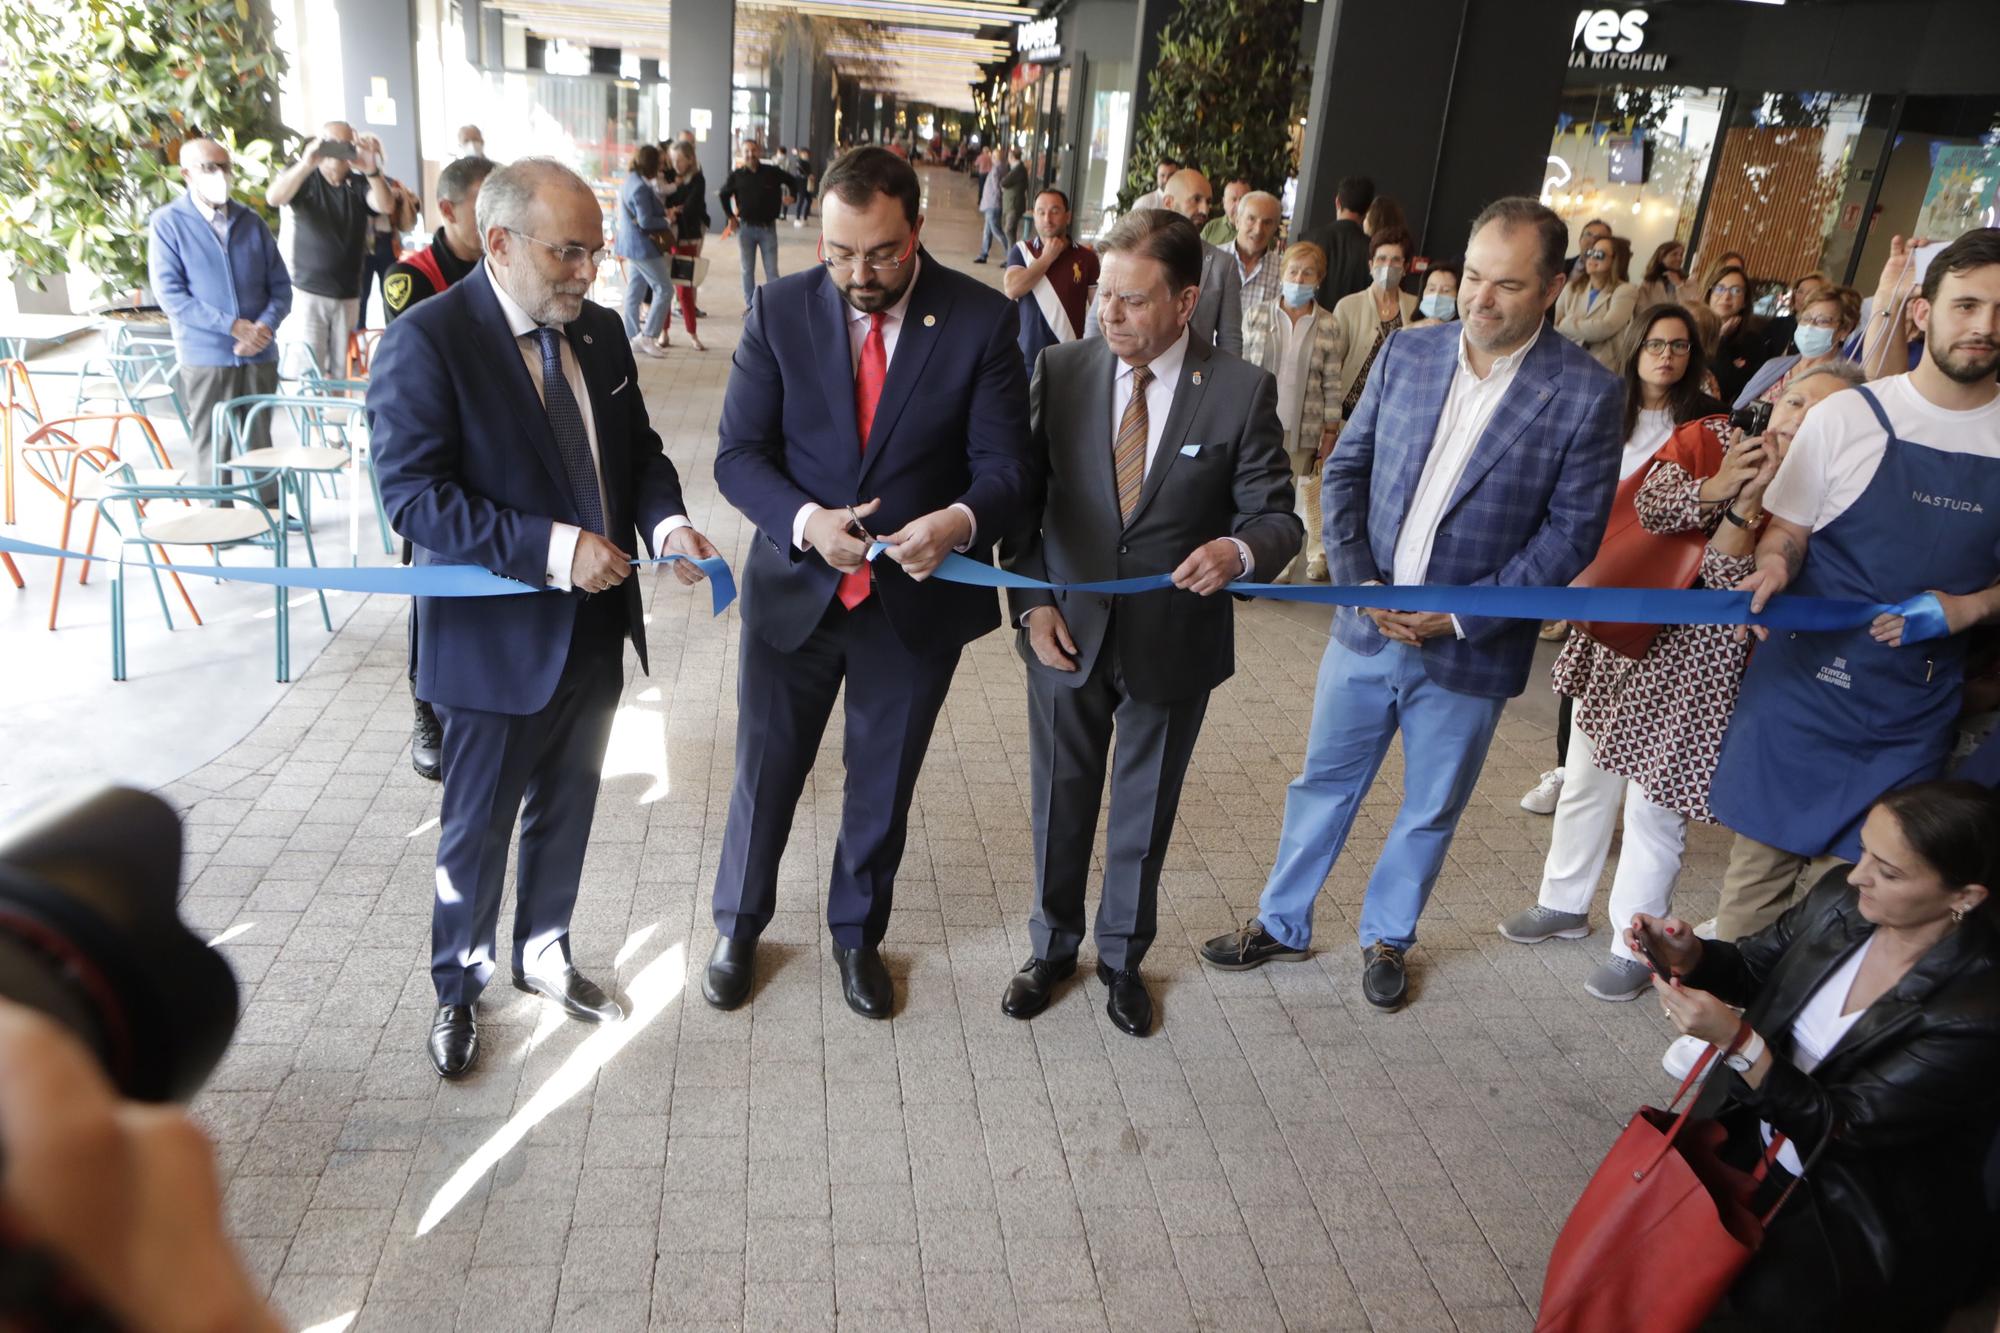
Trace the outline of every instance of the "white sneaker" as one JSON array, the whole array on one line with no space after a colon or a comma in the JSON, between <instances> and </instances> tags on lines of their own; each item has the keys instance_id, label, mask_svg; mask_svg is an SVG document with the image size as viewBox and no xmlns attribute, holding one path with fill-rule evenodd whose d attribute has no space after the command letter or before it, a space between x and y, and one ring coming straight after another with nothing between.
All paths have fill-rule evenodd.
<instances>
[{"instance_id":1,"label":"white sneaker","mask_svg":"<svg viewBox=\"0 0 2000 1333\"><path fill-rule=\"evenodd\" d=\"M1713 940L1717 938L1716 934L1718 921L1717 917L1711 917L1693 927L1693 933L1697 938L1705 940Z\"/></svg>"},{"instance_id":2,"label":"white sneaker","mask_svg":"<svg viewBox=\"0 0 2000 1333\"><path fill-rule=\"evenodd\" d=\"M1700 1038L1684 1035L1672 1042L1663 1054L1662 1067L1677 1082L1684 1080L1710 1044Z\"/></svg>"},{"instance_id":3,"label":"white sneaker","mask_svg":"<svg viewBox=\"0 0 2000 1333\"><path fill-rule=\"evenodd\" d=\"M651 340L642 336L631 340L632 349L636 355L651 357L657 359L667 358L667 352Z\"/></svg>"},{"instance_id":4,"label":"white sneaker","mask_svg":"<svg viewBox=\"0 0 2000 1333\"><path fill-rule=\"evenodd\" d=\"M1551 815L1557 807L1565 776L1562 768L1558 767L1542 774L1537 785L1522 797L1519 804L1522 809L1538 815Z\"/></svg>"}]
</instances>

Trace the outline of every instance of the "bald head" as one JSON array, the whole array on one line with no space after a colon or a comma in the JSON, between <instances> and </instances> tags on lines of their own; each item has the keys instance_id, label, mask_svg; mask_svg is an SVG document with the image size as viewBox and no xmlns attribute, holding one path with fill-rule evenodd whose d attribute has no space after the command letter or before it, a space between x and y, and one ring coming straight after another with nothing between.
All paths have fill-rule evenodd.
<instances>
[{"instance_id":1,"label":"bald head","mask_svg":"<svg viewBox=\"0 0 2000 1333\"><path fill-rule=\"evenodd\" d=\"M1181 215L1199 227L1207 221L1213 196L1212 188L1206 177L1200 172L1191 168L1183 168L1169 178L1164 189L1164 203L1166 208Z\"/></svg>"}]
</instances>

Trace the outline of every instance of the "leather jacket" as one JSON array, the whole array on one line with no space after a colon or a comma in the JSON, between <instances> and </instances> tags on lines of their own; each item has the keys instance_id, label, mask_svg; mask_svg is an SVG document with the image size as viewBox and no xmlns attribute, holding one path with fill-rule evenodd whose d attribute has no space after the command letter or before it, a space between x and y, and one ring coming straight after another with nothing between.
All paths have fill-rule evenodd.
<instances>
[{"instance_id":1,"label":"leather jacket","mask_svg":"<svg viewBox=\"0 0 2000 1333\"><path fill-rule=\"evenodd\" d=\"M1974 913L1923 956L1892 989L1874 1002L1809 1075L1792 1064L1792 1025L1819 986L1873 933L1842 868L1823 877L1810 894L1765 930L1735 942L1707 942L1698 966L1683 982L1746 1008L1745 1017L1771 1047L1773 1062L1761 1086L1752 1090L1735 1071L1720 1067L1703 1090L1701 1108L1742 1132L1761 1119L1792 1140L1807 1168L1802 1183L1774 1220L1762 1249L1731 1299L1753 1309L1773 1298L1793 1317L1819 1306L1821 1328L1920 1328L1935 1325L1983 1272L1990 1227L1980 1173L2000 1118L2000 938L1984 913ZM1831 1134L1816 1161L1811 1154Z\"/></svg>"}]
</instances>

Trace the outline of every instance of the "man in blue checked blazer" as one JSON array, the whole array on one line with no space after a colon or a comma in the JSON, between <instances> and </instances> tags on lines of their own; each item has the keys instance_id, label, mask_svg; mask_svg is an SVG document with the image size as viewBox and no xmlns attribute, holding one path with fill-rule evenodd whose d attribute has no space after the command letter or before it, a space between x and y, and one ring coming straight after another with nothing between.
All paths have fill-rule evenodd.
<instances>
[{"instance_id":1,"label":"man in blue checked blazer","mask_svg":"<svg viewBox=\"0 0 2000 1333\"><path fill-rule=\"evenodd\" d=\"M1335 584L1564 586L1593 559L1606 523L1621 454L1622 385L1590 356L1546 326L1545 316L1563 287L1567 227L1533 199L1513 198L1492 203L1473 224L1460 295L1462 322L1392 334L1376 359L1363 393L1324 468L1325 551ZM1406 757L1403 801L1369 881L1359 923L1364 997L1381 1008L1398 1007L1408 991L1405 958L1506 701L1524 688L1534 655L1537 621L1342 609L1322 663L1304 769L1289 787L1281 844L1256 917L1201 950L1212 966L1236 970L1307 957L1313 908L1395 733L1402 730Z\"/></svg>"}]
</instances>

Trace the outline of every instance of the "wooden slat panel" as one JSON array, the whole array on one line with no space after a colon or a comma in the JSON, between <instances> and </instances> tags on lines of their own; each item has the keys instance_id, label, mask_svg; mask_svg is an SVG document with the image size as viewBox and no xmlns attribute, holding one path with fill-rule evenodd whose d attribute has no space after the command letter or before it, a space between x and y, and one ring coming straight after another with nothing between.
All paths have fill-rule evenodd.
<instances>
[{"instance_id":1,"label":"wooden slat panel","mask_svg":"<svg viewBox=\"0 0 2000 1333\"><path fill-rule=\"evenodd\" d=\"M1721 158L1699 249L1706 258L1734 249L1744 255L1754 278L1789 281L1820 266L1823 250L1822 224L1840 189L1840 170L1822 170L1823 129L1752 127L1728 129L1718 150Z\"/></svg>"}]
</instances>

